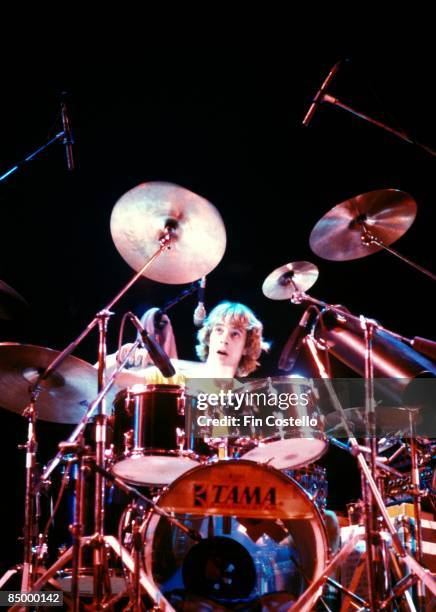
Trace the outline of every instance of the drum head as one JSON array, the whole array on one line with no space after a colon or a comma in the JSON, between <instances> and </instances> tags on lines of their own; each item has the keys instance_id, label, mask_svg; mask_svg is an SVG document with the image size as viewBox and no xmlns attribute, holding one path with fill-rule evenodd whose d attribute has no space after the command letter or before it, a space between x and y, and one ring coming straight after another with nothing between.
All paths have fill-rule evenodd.
<instances>
[{"instance_id":1,"label":"drum head","mask_svg":"<svg viewBox=\"0 0 436 612\"><path fill-rule=\"evenodd\" d=\"M300 485L277 470L248 461L240 460L219 462L211 465L197 467L179 478L159 497L158 506L171 513L188 527L200 534L201 540L197 541L156 513L152 513L143 525L145 569L156 585L173 604L198 598L228 606L244 602L256 602L259 606L265 597L292 605L309 584L321 574L327 562L328 548L325 528L319 511Z\"/></svg>"},{"instance_id":2,"label":"drum head","mask_svg":"<svg viewBox=\"0 0 436 612\"><path fill-rule=\"evenodd\" d=\"M274 467L279 470L304 466L320 458L325 452L327 448L325 436L315 437L316 433L312 438L299 438L295 437L282 439L276 437L268 438L262 441L258 445L244 453L244 459L261 463L266 463Z\"/></svg>"},{"instance_id":3,"label":"drum head","mask_svg":"<svg viewBox=\"0 0 436 612\"><path fill-rule=\"evenodd\" d=\"M118 477L131 484L138 485L146 485L153 486L169 484L191 469L199 465L199 461L176 451L173 453L156 450L150 450L131 454L125 458L118 461L112 468L112 472Z\"/></svg>"},{"instance_id":4,"label":"drum head","mask_svg":"<svg viewBox=\"0 0 436 612\"><path fill-rule=\"evenodd\" d=\"M292 378L284 376L255 380L244 385L244 391L250 399L253 414L257 416L262 415L263 422L272 424L253 435L257 443L243 454L244 459L264 463L281 470L297 468L317 460L327 451L328 442L323 430L323 422L319 415L318 408L311 386L306 379ZM283 425L282 422L289 420L293 425ZM304 400L300 401L296 398L304 396ZM273 398L278 401L272 403Z\"/></svg>"}]
</instances>

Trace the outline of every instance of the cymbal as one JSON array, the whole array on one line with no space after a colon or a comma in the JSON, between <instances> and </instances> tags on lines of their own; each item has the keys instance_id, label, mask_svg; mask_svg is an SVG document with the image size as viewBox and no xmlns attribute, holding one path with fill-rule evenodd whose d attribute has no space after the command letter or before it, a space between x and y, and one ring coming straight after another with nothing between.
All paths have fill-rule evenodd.
<instances>
[{"instance_id":1,"label":"cymbal","mask_svg":"<svg viewBox=\"0 0 436 612\"><path fill-rule=\"evenodd\" d=\"M222 259L226 246L226 234L223 221L217 209L207 200L184 188L174 184L165 182L150 182L141 184L124 194L115 204L111 217L111 233L116 247L124 259L134 270L139 271L160 246L160 240L168 226L174 230L170 249L163 252L144 272L144 276L158 282L170 284L182 284L194 281L211 272Z\"/></svg>"},{"instance_id":2,"label":"cymbal","mask_svg":"<svg viewBox=\"0 0 436 612\"><path fill-rule=\"evenodd\" d=\"M278 268L268 275L262 286L262 290L265 296L274 300L279 300L290 299L294 293L306 291L313 286L317 279L319 274L318 269L314 264L304 261L299 261L286 264Z\"/></svg>"},{"instance_id":3,"label":"cymbal","mask_svg":"<svg viewBox=\"0 0 436 612\"><path fill-rule=\"evenodd\" d=\"M411 226L416 216L417 206L413 198L407 193L394 189L386 189L373 191L356 196L335 206L320 219L312 230L310 237L310 246L313 252L324 259L337 261L358 259L379 251L382 247L372 243L367 246L363 243L361 238L364 233L365 229L386 246L390 245L400 238Z\"/></svg>"},{"instance_id":4,"label":"cymbal","mask_svg":"<svg viewBox=\"0 0 436 612\"><path fill-rule=\"evenodd\" d=\"M21 295L20 295L11 287L4 282L0 280L0 319L9 320L22 317L28 308L28 304Z\"/></svg>"},{"instance_id":5,"label":"cymbal","mask_svg":"<svg viewBox=\"0 0 436 612\"><path fill-rule=\"evenodd\" d=\"M62 363L56 371L41 383L42 389L36 404L38 420L69 424L75 424L79 422L86 412L88 406L95 398L97 394L97 371L91 364L70 355ZM0 405L10 411L21 414L30 400L29 387L54 359L59 355L59 351L32 345L24 345L16 343L0 343ZM107 397L107 401L110 406L119 388L112 387Z\"/></svg>"},{"instance_id":6,"label":"cymbal","mask_svg":"<svg viewBox=\"0 0 436 612\"><path fill-rule=\"evenodd\" d=\"M402 432L406 433L410 431L409 410L407 407L375 406L376 424L376 431L377 435ZM352 407L344 410L349 425L352 431L358 436L364 436L366 431L365 407ZM345 435L345 430L342 424L341 414L336 411L329 414L325 417L325 433L337 437L340 435ZM420 416L417 414L416 423L420 423Z\"/></svg>"}]
</instances>

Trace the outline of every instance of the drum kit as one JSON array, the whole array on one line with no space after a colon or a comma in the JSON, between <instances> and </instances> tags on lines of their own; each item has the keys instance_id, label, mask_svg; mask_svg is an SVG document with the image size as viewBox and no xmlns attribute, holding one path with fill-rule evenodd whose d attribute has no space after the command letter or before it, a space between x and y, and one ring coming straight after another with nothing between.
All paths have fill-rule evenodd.
<instances>
[{"instance_id":1,"label":"drum kit","mask_svg":"<svg viewBox=\"0 0 436 612\"><path fill-rule=\"evenodd\" d=\"M374 399L374 375L388 371L393 362L381 353L400 354L401 373L410 379L418 371L436 373L430 354L415 351L412 343L368 318L355 316L344 307L330 305L306 294L318 278L318 268L310 262L298 261L276 268L265 280L262 287L265 297L308 306L303 320L282 351L279 368L291 371L297 351L305 343L321 385L335 411L321 415L315 401L287 416L309 419L317 412L318 426L295 428L292 434L226 438L208 437L205 451L192 444L191 427L195 402L164 352L130 312L127 317L139 331L139 338L111 375L106 377L106 333L114 305L142 275L167 285L195 282L217 266L226 248L226 233L220 214L210 201L171 183L149 182L132 189L117 202L112 212L111 231L116 248L137 274L64 351L12 343L0 343L0 389L2 406L27 418L24 548L21 570L21 591L38 591L48 585L65 589L65 601L70 609L113 609L122 604L127 609L224 609L309 610L321 605L330 610L325 594L326 585L350 598L357 610L416 609L411 589L416 587L418 606L423 606L424 587L436 596L436 583L422 565L421 502L424 495L419 473L429 467L435 447L431 440L413 435L419 418L415 409L393 406L379 410ZM385 249L433 278L431 273L396 253L390 246L413 224L417 205L408 194L390 189L361 195L335 206L316 224L309 239L312 250L320 257L334 261L355 259ZM339 549L329 528L326 472L315 464L331 443L355 455L362 477L364 531ZM38 525L41 492L51 487L59 470L64 474L58 497L60 501L73 464L76 468L69 540L53 561L49 533ZM411 474L401 486L413 500L418 547L414 557L401 542L386 507L387 499L395 500L403 473L394 466L401 453L409 459ZM325 360L329 352L340 355L342 350L354 368L365 377L365 407L343 409ZM332 577L360 538L365 540L368 586L366 598L353 593ZM75 424L74 431L41 473L37 469L36 421ZM172 384L146 384L123 366L141 344L149 350L152 360ZM98 368L70 355L82 340L98 326ZM17 316L27 304L13 289L0 284L0 317ZM289 385L289 375L245 382L244 392L260 392ZM109 515L117 515L118 536L106 534ZM348 333L360 341L344 345L343 337ZM386 432L396 432L393 447ZM10 577L10 572L0 580L1 589ZM190 362L180 362L189 371Z\"/></svg>"}]
</instances>

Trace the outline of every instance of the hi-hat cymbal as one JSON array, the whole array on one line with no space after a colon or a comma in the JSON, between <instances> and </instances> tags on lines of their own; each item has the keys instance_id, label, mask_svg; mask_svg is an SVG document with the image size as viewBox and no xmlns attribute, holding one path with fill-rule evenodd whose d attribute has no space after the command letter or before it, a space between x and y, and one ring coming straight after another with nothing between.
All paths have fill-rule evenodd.
<instances>
[{"instance_id":1,"label":"hi-hat cymbal","mask_svg":"<svg viewBox=\"0 0 436 612\"><path fill-rule=\"evenodd\" d=\"M89 405L97 395L97 370L90 364L70 355L62 363L56 371L41 383L42 390L36 403L38 420L69 424L77 424L85 414ZM29 388L45 370L50 363L58 356L60 352L43 347L13 343L0 343L0 405L4 408L13 412L21 414L30 399ZM116 393L120 389L112 387L107 397L107 402L111 405Z\"/></svg>"},{"instance_id":2,"label":"hi-hat cymbal","mask_svg":"<svg viewBox=\"0 0 436 612\"><path fill-rule=\"evenodd\" d=\"M383 406L376 406L375 411L376 431L377 435L382 436L394 433L402 433L407 434L410 430L409 410L407 407ZM359 437L363 437L367 430L368 424L365 413L365 407L352 407L344 410L349 427L354 434ZM345 435L345 430L339 410L328 414L325 418L325 433L338 437ZM416 423L420 422L421 417L417 414Z\"/></svg>"},{"instance_id":3,"label":"hi-hat cymbal","mask_svg":"<svg viewBox=\"0 0 436 612\"><path fill-rule=\"evenodd\" d=\"M8 285L0 280L0 319L4 319L9 320L22 317L28 309L28 305L24 298Z\"/></svg>"},{"instance_id":4,"label":"hi-hat cymbal","mask_svg":"<svg viewBox=\"0 0 436 612\"><path fill-rule=\"evenodd\" d=\"M158 282L172 284L182 284L194 281L211 272L218 264L224 255L226 244L226 232L220 213L209 201L182 187L168 182L148 182L137 186L122 196L115 205L111 217L111 232L116 247L124 259L134 270L139 271L160 246L160 240L164 235L166 227L172 227L173 235L170 249L163 252L144 272L144 276Z\"/></svg>"},{"instance_id":5,"label":"hi-hat cymbal","mask_svg":"<svg viewBox=\"0 0 436 612\"><path fill-rule=\"evenodd\" d=\"M318 277L318 269L314 264L304 261L300 261L286 264L278 268L268 275L262 286L262 290L265 296L274 300L278 300L291 299L292 295L298 292L304 292L314 285Z\"/></svg>"},{"instance_id":6,"label":"hi-hat cymbal","mask_svg":"<svg viewBox=\"0 0 436 612\"><path fill-rule=\"evenodd\" d=\"M310 237L310 246L313 252L325 259L338 261L358 259L379 251L382 247L372 243L367 246L361 240L366 230L387 247L400 238L411 226L416 216L417 209L416 202L409 194L395 189L386 189L373 191L354 197L335 206L320 219L312 230Z\"/></svg>"}]
</instances>

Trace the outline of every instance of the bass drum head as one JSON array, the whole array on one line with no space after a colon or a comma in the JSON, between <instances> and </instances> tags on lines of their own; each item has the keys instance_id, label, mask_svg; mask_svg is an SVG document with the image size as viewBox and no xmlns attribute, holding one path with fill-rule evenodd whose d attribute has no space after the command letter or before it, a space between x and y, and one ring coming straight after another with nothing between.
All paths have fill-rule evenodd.
<instances>
[{"instance_id":1,"label":"bass drum head","mask_svg":"<svg viewBox=\"0 0 436 612\"><path fill-rule=\"evenodd\" d=\"M201 540L197 541L153 511L142 525L145 570L155 584L177 609L189 601L214 602L224 607L251 602L261 606L286 603L289 607L322 572L327 562L328 547L325 527L319 511L309 496L299 484L274 468L259 465L249 461L225 461L195 468L171 484L159 497L156 505L172 514L186 526L201 535ZM320 593L317 594L304 609L310 610Z\"/></svg>"}]
</instances>

